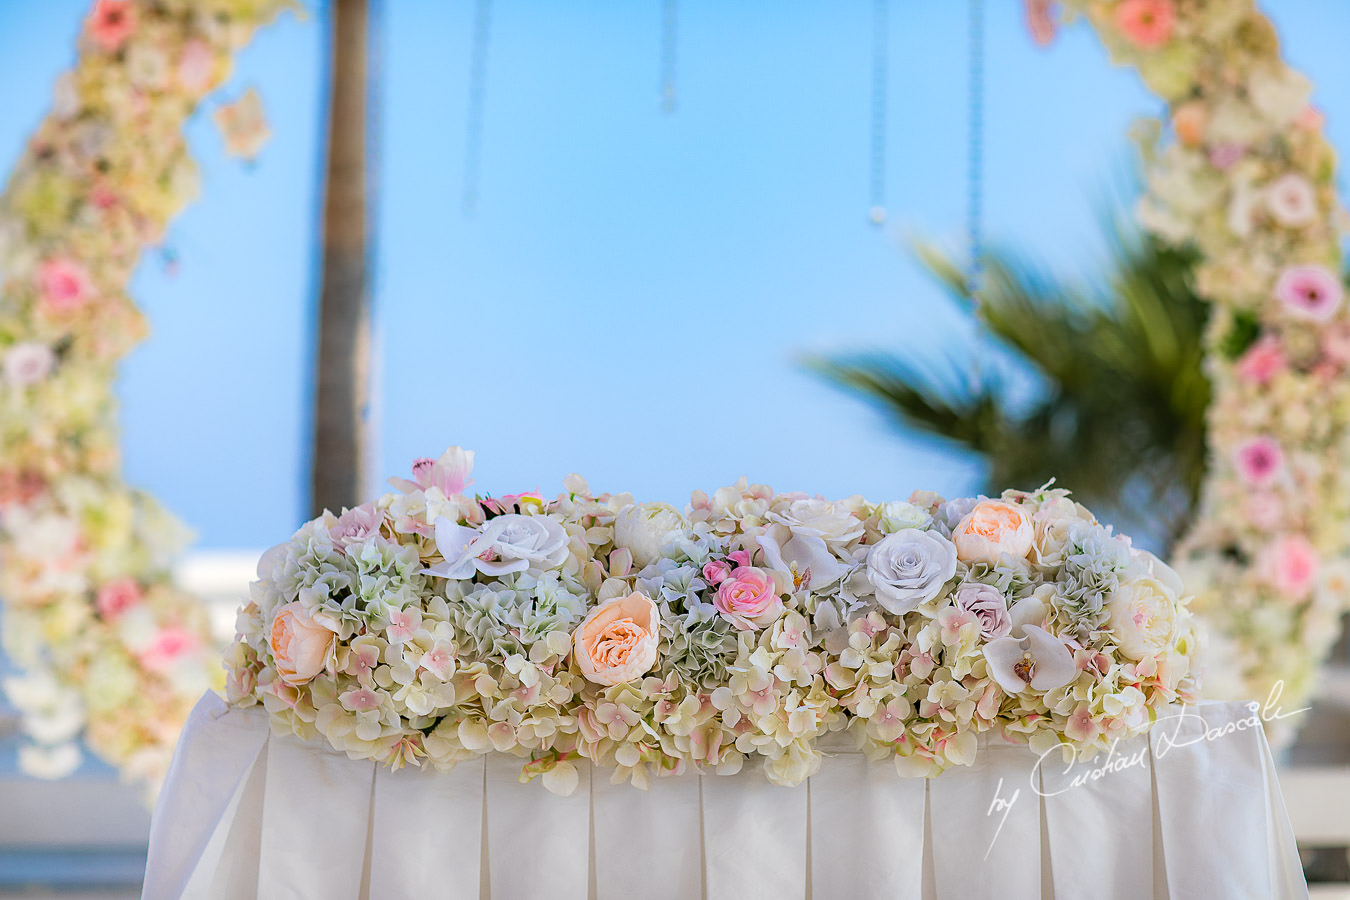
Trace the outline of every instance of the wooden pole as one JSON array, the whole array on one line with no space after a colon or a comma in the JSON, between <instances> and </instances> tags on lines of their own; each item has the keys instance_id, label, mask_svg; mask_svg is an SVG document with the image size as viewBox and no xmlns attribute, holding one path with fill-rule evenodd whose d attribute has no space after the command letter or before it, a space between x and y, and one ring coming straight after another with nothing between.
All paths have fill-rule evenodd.
<instances>
[{"instance_id":1,"label":"wooden pole","mask_svg":"<svg viewBox=\"0 0 1350 900\"><path fill-rule=\"evenodd\" d=\"M368 441L366 415L369 399L370 369L370 300L369 296L366 145L369 26L369 0L331 0L329 122L324 201L322 277L319 309L310 511L316 515L326 508L335 511L361 503Z\"/></svg>"}]
</instances>

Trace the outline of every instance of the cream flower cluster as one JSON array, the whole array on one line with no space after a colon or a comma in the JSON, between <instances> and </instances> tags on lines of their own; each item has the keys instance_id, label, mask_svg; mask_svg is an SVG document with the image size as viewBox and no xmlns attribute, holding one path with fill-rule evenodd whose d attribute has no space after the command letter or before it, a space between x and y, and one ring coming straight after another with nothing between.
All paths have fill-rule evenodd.
<instances>
[{"instance_id":1,"label":"cream flower cluster","mask_svg":"<svg viewBox=\"0 0 1350 900\"><path fill-rule=\"evenodd\" d=\"M792 786L817 771L822 734L847 731L868 755L893 761L902 775L930 775L975 761L980 733L993 731L1046 752L1061 746L1089 754L1147 728L1162 705L1195 699L1195 632L1177 575L1056 490L953 501L918 493L907 502L829 501L740 482L709 495L698 491L686 510L591 491L577 475L553 501L534 494L470 498L472 454L454 447L438 459L415 462L413 479L392 479L399 491L338 515L327 513L263 556L228 659L231 703L264 706L276 731L325 741L355 758L446 767L494 750L523 758L523 774L565 794L577 783L576 760L586 758L637 784L686 770L729 775L756 758L771 781Z\"/></svg>"},{"instance_id":2,"label":"cream flower cluster","mask_svg":"<svg viewBox=\"0 0 1350 900\"><path fill-rule=\"evenodd\" d=\"M128 487L120 477L113 388L116 362L146 330L125 289L144 249L161 241L169 220L193 198L198 184L181 129L200 99L226 79L234 52L286 3L273 0L101 0L93 5L79 39L79 63L58 80L52 110L33 135L0 200L0 422L0 588L5 652L22 671L4 684L31 741L20 762L29 773L56 778L78 765L77 737L129 776L155 785L166 768L182 721L201 692L217 682L217 657L200 604L171 585L167 572L183 531L151 498Z\"/></svg>"},{"instance_id":3,"label":"cream flower cluster","mask_svg":"<svg viewBox=\"0 0 1350 900\"><path fill-rule=\"evenodd\" d=\"M1281 681L1287 706L1302 706L1350 601L1350 315L1342 289L1343 214L1336 195L1335 158L1306 78L1282 62L1275 30L1248 0L1068 0L1066 7L1086 13L1117 61L1136 67L1146 84L1168 102L1171 120L1145 137L1147 191L1140 208L1142 224L1165 239L1200 250L1196 288L1214 304L1205 343L1214 402L1208 416L1209 468L1198 519L1179 547L1175 562L1196 594L1195 609L1211 636L1206 685L1209 695L1232 699L1264 698Z\"/></svg>"}]
</instances>

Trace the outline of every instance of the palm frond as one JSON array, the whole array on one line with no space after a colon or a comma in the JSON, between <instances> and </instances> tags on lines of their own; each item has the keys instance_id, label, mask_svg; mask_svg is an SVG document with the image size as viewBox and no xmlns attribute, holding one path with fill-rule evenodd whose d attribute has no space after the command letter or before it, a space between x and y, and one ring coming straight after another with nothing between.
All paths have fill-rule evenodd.
<instances>
[{"instance_id":1,"label":"palm frond","mask_svg":"<svg viewBox=\"0 0 1350 900\"><path fill-rule=\"evenodd\" d=\"M1191 287L1194 255L1127 232L1115 221L1109 227L1110 264L1095 288L1065 282L1034 262L1005 250L988 254L980 296L973 295L959 266L929 243L916 244L916 255L953 301L982 325L981 342L996 344L1010 366L977 372L964 363L985 347L949 347L938 355L868 352L812 358L807 365L831 383L878 406L904 431L948 442L979 454L988 463L988 488L1037 486L1053 477L1104 516L1162 546L1171 542L1189 520L1204 468L1204 413L1210 396L1199 347L1207 309ZM1016 398L1009 372L1031 374L1038 386L1030 400Z\"/></svg>"}]
</instances>

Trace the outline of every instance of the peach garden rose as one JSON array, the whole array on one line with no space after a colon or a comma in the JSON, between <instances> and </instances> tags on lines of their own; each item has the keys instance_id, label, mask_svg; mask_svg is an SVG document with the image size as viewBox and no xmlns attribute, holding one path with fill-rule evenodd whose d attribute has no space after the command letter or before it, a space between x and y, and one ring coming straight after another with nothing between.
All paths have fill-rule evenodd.
<instances>
[{"instance_id":1,"label":"peach garden rose","mask_svg":"<svg viewBox=\"0 0 1350 900\"><path fill-rule=\"evenodd\" d=\"M279 678L287 684L295 686L306 684L325 669L333 655L336 643L336 634L316 622L299 601L293 601L281 607L275 615L269 633L269 644Z\"/></svg>"},{"instance_id":2,"label":"peach garden rose","mask_svg":"<svg viewBox=\"0 0 1350 900\"><path fill-rule=\"evenodd\" d=\"M659 613L653 599L640 592L606 600L591 610L573 634L573 653L578 666L586 680L608 686L636 680L650 671L657 658L659 639Z\"/></svg>"},{"instance_id":3,"label":"peach garden rose","mask_svg":"<svg viewBox=\"0 0 1350 900\"><path fill-rule=\"evenodd\" d=\"M1025 559L1032 548L1035 535L1033 524L1021 509L1011 503L995 500L986 500L977 504L958 524L952 536L956 546L958 558L964 562L996 562L1004 553L1015 559Z\"/></svg>"}]
</instances>

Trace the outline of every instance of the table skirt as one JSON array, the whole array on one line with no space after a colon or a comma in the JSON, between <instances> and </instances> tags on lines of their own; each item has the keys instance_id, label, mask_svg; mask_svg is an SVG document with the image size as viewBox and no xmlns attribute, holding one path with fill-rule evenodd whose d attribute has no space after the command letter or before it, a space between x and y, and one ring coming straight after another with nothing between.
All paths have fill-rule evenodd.
<instances>
[{"instance_id":1,"label":"table skirt","mask_svg":"<svg viewBox=\"0 0 1350 900\"><path fill-rule=\"evenodd\" d=\"M143 897L148 898L306 898L320 900L403 898L601 900L640 898L916 900L1138 898L1304 898L1308 897L1268 744L1247 706L1203 703L1184 716L1066 773L1057 752L1042 763L1027 747L984 739L976 765L929 779L900 778L890 763L870 763L858 752L831 752L818 773L796 789L771 786L754 767L730 777L686 775L654 780L650 791L609 783L607 772L582 767L579 789L566 798L518 781L522 759L494 753L446 772L387 768L341 755L324 744L271 734L263 711L230 709L212 693L199 702L184 732L154 815Z\"/></svg>"}]
</instances>

